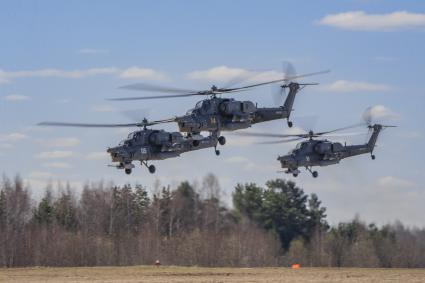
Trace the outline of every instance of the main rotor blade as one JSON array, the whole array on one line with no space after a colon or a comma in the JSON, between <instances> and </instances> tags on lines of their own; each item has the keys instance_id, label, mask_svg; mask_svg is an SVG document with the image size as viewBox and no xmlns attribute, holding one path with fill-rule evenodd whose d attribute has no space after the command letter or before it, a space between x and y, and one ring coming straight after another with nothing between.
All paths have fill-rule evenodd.
<instances>
[{"instance_id":1,"label":"main rotor blade","mask_svg":"<svg viewBox=\"0 0 425 283\"><path fill-rule=\"evenodd\" d=\"M169 118L167 119L159 120L144 122L140 123L140 124L148 126L159 124L161 124L175 122L177 118Z\"/></svg>"},{"instance_id":2,"label":"main rotor blade","mask_svg":"<svg viewBox=\"0 0 425 283\"><path fill-rule=\"evenodd\" d=\"M345 130L358 127L366 125L363 123L358 123L356 124L355 124L348 126L340 128L339 128L332 130L323 132L313 133L316 135L323 135L336 132Z\"/></svg>"},{"instance_id":3,"label":"main rotor blade","mask_svg":"<svg viewBox=\"0 0 425 283\"><path fill-rule=\"evenodd\" d=\"M287 78L284 79L287 81L289 81L300 78L308 77L322 74L329 73L332 71L328 69L329 70L324 70L316 72L309 73L297 75L287 77Z\"/></svg>"},{"instance_id":4,"label":"main rotor blade","mask_svg":"<svg viewBox=\"0 0 425 283\"><path fill-rule=\"evenodd\" d=\"M172 98L183 97L187 97L199 95L203 95L202 94L196 93L189 93L185 94L168 95L152 96L134 97L110 98L106 100L113 101L129 101L138 100L157 99Z\"/></svg>"},{"instance_id":5,"label":"main rotor blade","mask_svg":"<svg viewBox=\"0 0 425 283\"><path fill-rule=\"evenodd\" d=\"M343 133L327 134L322 135L320 136L327 137L346 137L351 136L366 135L366 133L362 132L354 132L352 133Z\"/></svg>"},{"instance_id":6,"label":"main rotor blade","mask_svg":"<svg viewBox=\"0 0 425 283\"><path fill-rule=\"evenodd\" d=\"M171 118L169 119L153 121L149 121L137 123L117 124L102 124L92 123L94 124L88 123L78 123L56 122L43 122L36 124L39 126L48 126L69 127L73 127L94 128L107 128L128 127L137 127L150 126L158 124L174 122L176 118Z\"/></svg>"},{"instance_id":7,"label":"main rotor blade","mask_svg":"<svg viewBox=\"0 0 425 283\"><path fill-rule=\"evenodd\" d=\"M352 125L345 127L340 128L333 130L324 132L312 133L288 134L276 134L270 133L248 132L236 132L232 134L243 136L260 137L280 138L284 138L295 137L301 138L318 137L323 135L332 136L328 134L330 134L335 132L350 129L365 125L363 123L359 123L359 124ZM352 133L346 133L347 136L351 134Z\"/></svg>"},{"instance_id":8,"label":"main rotor blade","mask_svg":"<svg viewBox=\"0 0 425 283\"><path fill-rule=\"evenodd\" d=\"M69 127L75 127L94 128L106 128L125 127L134 127L140 125L140 123L120 124L96 124L76 123L56 122L42 122L37 124L39 126L50 126Z\"/></svg>"},{"instance_id":9,"label":"main rotor blade","mask_svg":"<svg viewBox=\"0 0 425 283\"><path fill-rule=\"evenodd\" d=\"M180 94L189 93L196 93L199 91L191 89L186 89L171 87L165 87L154 85L142 83L134 83L136 84L132 84L119 87L119 89L124 89L140 91L149 91L156 92L175 93Z\"/></svg>"},{"instance_id":10,"label":"main rotor blade","mask_svg":"<svg viewBox=\"0 0 425 283\"><path fill-rule=\"evenodd\" d=\"M276 144L287 143L300 140L304 138L300 137L299 137L297 138L289 139L273 141L263 142L259 142L256 144Z\"/></svg>"},{"instance_id":11,"label":"main rotor blade","mask_svg":"<svg viewBox=\"0 0 425 283\"><path fill-rule=\"evenodd\" d=\"M282 82L290 81L294 79L312 76L322 74L328 73L331 71L329 70L324 70L318 72L310 73L288 77L282 79L274 80L266 82L249 85L237 88L234 88L226 89L226 91L232 91L246 89L261 86L275 83Z\"/></svg>"},{"instance_id":12,"label":"main rotor blade","mask_svg":"<svg viewBox=\"0 0 425 283\"><path fill-rule=\"evenodd\" d=\"M234 132L233 134L242 136L259 137L265 137L278 138L297 137L301 138L302 137L307 136L308 138L309 134L308 133L304 134L276 134L268 133L250 132Z\"/></svg>"}]
</instances>

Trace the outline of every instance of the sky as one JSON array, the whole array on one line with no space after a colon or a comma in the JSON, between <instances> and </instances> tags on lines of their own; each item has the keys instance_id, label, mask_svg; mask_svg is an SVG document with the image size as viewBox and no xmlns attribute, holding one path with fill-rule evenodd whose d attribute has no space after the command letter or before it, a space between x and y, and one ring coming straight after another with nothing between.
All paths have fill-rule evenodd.
<instances>
[{"instance_id":1,"label":"sky","mask_svg":"<svg viewBox=\"0 0 425 283\"><path fill-rule=\"evenodd\" d=\"M357 214L365 221L385 224L399 220L410 226L425 227L424 156L425 125L423 76L425 64L425 1L356 0L269 1L23 1L0 1L0 165L0 172L10 177L19 174L31 188L34 197L40 197L47 183L69 182L77 193L84 183L102 180L119 184L141 184L151 188L155 182L174 186L184 180L200 183L204 175L212 173L218 176L223 192L223 197L230 206L231 192L237 183L255 182L263 186L267 180L278 178L293 180L309 194L316 193L328 210L328 220L332 223L350 220ZM53 121L108 123L123 123L134 122L121 112L138 110L141 118L161 119L183 114L195 105L199 98L124 102L109 102L106 98L139 95L144 94L117 88L123 85L139 82L198 89L208 89L212 83L223 84L235 75L255 71L280 75L283 61L291 61L299 74L329 69L331 73L302 80L321 84L303 89L297 96L294 107L293 120L296 127L327 130L359 122L363 111L370 106L398 127L385 130L379 139L374 162L366 155L344 160L339 165L317 168L320 177L314 179L304 171L297 178L281 173L277 156L287 153L295 144L262 145L254 144L257 140L226 134L227 142L218 158L212 148L188 153L178 158L155 162L158 171L154 176L138 165L131 175L107 166L110 161L104 150L125 138L132 129L96 129L46 128L35 126L41 121ZM262 87L242 94L233 94L234 98L254 101L260 106L274 106L271 87ZM283 133L289 132L285 120L256 125L250 130ZM364 142L368 136L365 128L363 136L337 139L351 144ZM176 125L155 126L169 130L177 130Z\"/></svg>"}]
</instances>

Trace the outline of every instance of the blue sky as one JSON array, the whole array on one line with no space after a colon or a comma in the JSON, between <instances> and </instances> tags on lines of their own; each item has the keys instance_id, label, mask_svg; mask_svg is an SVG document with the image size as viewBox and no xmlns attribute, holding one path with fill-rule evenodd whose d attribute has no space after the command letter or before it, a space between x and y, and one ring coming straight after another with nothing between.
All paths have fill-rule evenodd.
<instances>
[{"instance_id":1,"label":"blue sky","mask_svg":"<svg viewBox=\"0 0 425 283\"><path fill-rule=\"evenodd\" d=\"M222 154L219 158L210 150L188 153L179 158L156 162L157 173L153 176L139 166L130 177L105 165L110 163L104 151L124 138L130 130L46 129L33 126L38 122L48 120L80 122L131 122L119 111L135 109L150 110L150 119L160 119L183 113L197 102L196 98L118 103L107 102L105 98L139 94L116 88L129 83L144 82L193 88L207 88L235 71L254 70L280 70L282 60L290 60L300 73L331 69L331 73L310 79L322 85L302 90L295 103L294 122L302 123L302 116L319 116L316 129L325 130L358 122L363 111L368 106L381 105L379 109L392 115L391 123L400 127L384 131L376 151L377 159L373 162L368 155L346 160L338 166L319 168L319 179L314 179L304 172L295 181L309 193L316 192L327 208L330 222L349 219L357 213L364 219L382 224L399 219L410 225L425 226L424 155L425 126L423 77L425 62L425 3L420 1L347 0L329 1L69 1L0 1L0 152L1 172L11 176L18 173L34 187L33 196L39 196L47 182L69 181L77 192L83 182L105 180L121 184L128 182L151 186L158 178L162 184L173 184L186 179L199 182L209 171L219 176L225 199L229 199L232 188L237 182L256 182L262 184L269 179L280 177L277 155L286 153L292 145L250 145L249 140L227 135L229 144L221 148ZM273 105L270 88L264 87L236 97L252 100L263 106ZM253 127L257 131L288 132L285 121L276 121ZM366 136L347 140L352 143L365 141ZM175 130L175 125L165 125L164 129ZM194 79L193 72L201 75Z\"/></svg>"}]
</instances>

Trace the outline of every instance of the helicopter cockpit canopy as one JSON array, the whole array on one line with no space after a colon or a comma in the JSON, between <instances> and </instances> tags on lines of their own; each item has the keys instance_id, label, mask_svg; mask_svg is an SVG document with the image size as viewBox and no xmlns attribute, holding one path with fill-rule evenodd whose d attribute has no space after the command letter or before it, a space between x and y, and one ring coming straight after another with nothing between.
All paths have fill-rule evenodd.
<instances>
[{"instance_id":1,"label":"helicopter cockpit canopy","mask_svg":"<svg viewBox=\"0 0 425 283\"><path fill-rule=\"evenodd\" d=\"M133 132L129 133L126 139L122 140L119 144L120 146L127 145L131 146L132 145L141 137L141 132L139 131L137 132Z\"/></svg>"},{"instance_id":2,"label":"helicopter cockpit canopy","mask_svg":"<svg viewBox=\"0 0 425 283\"><path fill-rule=\"evenodd\" d=\"M290 150L288 153L288 155L295 154L300 151L304 146L305 148L305 143L307 142L301 142L297 143L297 144L294 149Z\"/></svg>"},{"instance_id":3,"label":"helicopter cockpit canopy","mask_svg":"<svg viewBox=\"0 0 425 283\"><path fill-rule=\"evenodd\" d=\"M202 100L197 102L194 108L188 110L188 111L185 113L189 115L194 113L201 114L206 114L208 110L210 105L210 101L208 100Z\"/></svg>"}]
</instances>

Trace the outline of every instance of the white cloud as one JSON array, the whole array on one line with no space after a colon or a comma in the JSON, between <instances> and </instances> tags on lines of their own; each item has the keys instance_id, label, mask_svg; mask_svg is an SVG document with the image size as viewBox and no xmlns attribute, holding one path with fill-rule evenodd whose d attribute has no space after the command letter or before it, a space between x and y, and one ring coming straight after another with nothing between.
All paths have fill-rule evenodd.
<instances>
[{"instance_id":1,"label":"white cloud","mask_svg":"<svg viewBox=\"0 0 425 283\"><path fill-rule=\"evenodd\" d=\"M396 120L400 118L400 115L394 112L390 109L382 105L376 105L366 109L362 115L362 116L365 121L369 121L390 120Z\"/></svg>"},{"instance_id":2,"label":"white cloud","mask_svg":"<svg viewBox=\"0 0 425 283\"><path fill-rule=\"evenodd\" d=\"M194 71L188 74L187 76L189 79L209 81L219 82L223 82L233 79L231 78L244 77L248 77L250 74L250 72L244 69L238 68L232 68L225 66L219 66L206 70L198 71Z\"/></svg>"},{"instance_id":3,"label":"white cloud","mask_svg":"<svg viewBox=\"0 0 425 283\"><path fill-rule=\"evenodd\" d=\"M53 177L53 174L49 172L39 171L33 171L29 173L28 177L32 179L48 179Z\"/></svg>"},{"instance_id":4,"label":"white cloud","mask_svg":"<svg viewBox=\"0 0 425 283\"><path fill-rule=\"evenodd\" d=\"M8 95L4 97L3 96L3 100L10 101L21 101L30 100L30 98L31 97L22 95L16 94L10 94L12 95Z\"/></svg>"},{"instance_id":5,"label":"white cloud","mask_svg":"<svg viewBox=\"0 0 425 283\"><path fill-rule=\"evenodd\" d=\"M15 142L23 140L28 138L28 136L24 134L16 132L17 133L12 133L5 135L0 135L0 141L3 142Z\"/></svg>"},{"instance_id":6,"label":"white cloud","mask_svg":"<svg viewBox=\"0 0 425 283\"><path fill-rule=\"evenodd\" d=\"M107 159L109 158L109 154L106 152L92 152L88 154L87 154L85 158L89 160L100 160Z\"/></svg>"},{"instance_id":7,"label":"white cloud","mask_svg":"<svg viewBox=\"0 0 425 283\"><path fill-rule=\"evenodd\" d=\"M39 159L50 159L63 158L67 158L72 156L74 152L70 151L50 151L48 152L42 152L36 155L35 157Z\"/></svg>"},{"instance_id":8,"label":"white cloud","mask_svg":"<svg viewBox=\"0 0 425 283\"><path fill-rule=\"evenodd\" d=\"M204 70L200 70L189 73L186 77L190 79L211 82L230 82L236 79L246 80L252 83L259 82L263 82L271 80L282 79L284 74L279 72L273 71L255 72L240 68L233 68L225 66L219 66Z\"/></svg>"},{"instance_id":9,"label":"white cloud","mask_svg":"<svg viewBox=\"0 0 425 283\"><path fill-rule=\"evenodd\" d=\"M72 168L72 167L69 163L63 162L50 162L46 163L43 163L42 166L46 168L54 168L63 169Z\"/></svg>"},{"instance_id":10,"label":"white cloud","mask_svg":"<svg viewBox=\"0 0 425 283\"><path fill-rule=\"evenodd\" d=\"M404 30L418 28L425 28L425 13L411 13L404 11L398 11L386 14L368 14L362 11L351 11L347 12L327 15L317 22L318 24L325 25L347 30L368 31L391 31Z\"/></svg>"},{"instance_id":11,"label":"white cloud","mask_svg":"<svg viewBox=\"0 0 425 283\"><path fill-rule=\"evenodd\" d=\"M415 186L415 183L412 182L407 180L402 179L392 176L387 176L379 178L377 182L379 186L386 188L410 188Z\"/></svg>"},{"instance_id":12,"label":"white cloud","mask_svg":"<svg viewBox=\"0 0 425 283\"><path fill-rule=\"evenodd\" d=\"M78 138L72 137L68 137L64 138L46 139L43 139L37 140L37 142L45 146L52 147L74 147L80 144L80 140Z\"/></svg>"},{"instance_id":13,"label":"white cloud","mask_svg":"<svg viewBox=\"0 0 425 283\"><path fill-rule=\"evenodd\" d=\"M39 78L46 78L50 77L63 78L82 78L99 75L111 74L115 74L119 72L119 69L110 67L106 68L94 68L68 71L64 70L51 68L49 69L30 70L16 71L8 71L0 70L0 78L8 81L12 79L19 78L30 78L34 77Z\"/></svg>"},{"instance_id":14,"label":"white cloud","mask_svg":"<svg viewBox=\"0 0 425 283\"><path fill-rule=\"evenodd\" d=\"M126 69L122 69L114 67L91 68L87 69L71 70L70 71L66 70L51 68L33 70L11 71L0 70L0 84L7 83L14 79L23 78L66 78L77 79L103 75L113 75L123 79L140 79L157 80L161 81L167 78L165 74L151 69L134 66Z\"/></svg>"},{"instance_id":15,"label":"white cloud","mask_svg":"<svg viewBox=\"0 0 425 283\"><path fill-rule=\"evenodd\" d=\"M107 54L109 53L109 51L105 49L98 49L88 48L84 48L79 50L78 51L79 54L90 55Z\"/></svg>"},{"instance_id":16,"label":"white cloud","mask_svg":"<svg viewBox=\"0 0 425 283\"><path fill-rule=\"evenodd\" d=\"M94 105L91 109L92 111L97 112L115 112L116 110L117 109L112 106L108 105Z\"/></svg>"},{"instance_id":17,"label":"white cloud","mask_svg":"<svg viewBox=\"0 0 425 283\"><path fill-rule=\"evenodd\" d=\"M318 86L318 89L322 91L335 92L379 92L392 90L390 86L384 84L380 84L358 81L338 80L330 84L326 84Z\"/></svg>"},{"instance_id":18,"label":"white cloud","mask_svg":"<svg viewBox=\"0 0 425 283\"><path fill-rule=\"evenodd\" d=\"M162 73L149 68L142 68L135 66L124 70L120 73L119 77L125 79L140 79L157 80L159 81L166 80L166 75Z\"/></svg>"}]
</instances>

